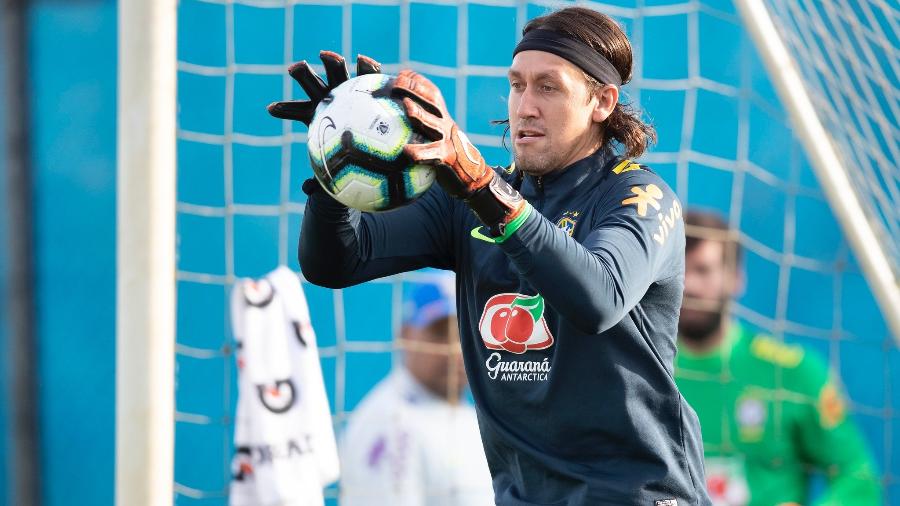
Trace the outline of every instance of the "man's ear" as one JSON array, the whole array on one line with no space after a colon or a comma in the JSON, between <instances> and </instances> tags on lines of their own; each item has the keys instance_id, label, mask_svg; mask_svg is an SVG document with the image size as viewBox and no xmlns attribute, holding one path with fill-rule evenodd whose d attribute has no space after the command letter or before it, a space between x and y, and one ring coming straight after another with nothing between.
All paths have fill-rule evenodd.
<instances>
[{"instance_id":1,"label":"man's ear","mask_svg":"<svg viewBox=\"0 0 900 506\"><path fill-rule=\"evenodd\" d=\"M739 299L744 293L746 285L746 280L744 271L741 265L737 265L726 265L724 274L725 278L723 287L724 291L724 295L733 299Z\"/></svg>"},{"instance_id":2,"label":"man's ear","mask_svg":"<svg viewBox=\"0 0 900 506\"><path fill-rule=\"evenodd\" d=\"M731 296L736 299L741 297L744 293L746 286L746 278L743 270L739 266L733 275L734 282L733 280L732 292Z\"/></svg>"},{"instance_id":3,"label":"man's ear","mask_svg":"<svg viewBox=\"0 0 900 506\"><path fill-rule=\"evenodd\" d=\"M597 100L592 115L593 122L601 123L607 119L612 113L618 102L619 94L619 88L613 85L605 85L598 91L594 93Z\"/></svg>"},{"instance_id":4,"label":"man's ear","mask_svg":"<svg viewBox=\"0 0 900 506\"><path fill-rule=\"evenodd\" d=\"M744 293L746 285L746 280L745 273L741 261L738 257L738 248L740 247L737 242L727 242L723 244L725 260L725 285L726 295L734 299L740 298Z\"/></svg>"}]
</instances>

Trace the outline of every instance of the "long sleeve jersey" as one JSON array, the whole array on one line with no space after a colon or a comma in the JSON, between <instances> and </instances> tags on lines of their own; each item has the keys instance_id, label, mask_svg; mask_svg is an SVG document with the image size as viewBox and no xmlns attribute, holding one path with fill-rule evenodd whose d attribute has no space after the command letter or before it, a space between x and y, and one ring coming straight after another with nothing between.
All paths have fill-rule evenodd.
<instances>
[{"instance_id":1,"label":"long sleeve jersey","mask_svg":"<svg viewBox=\"0 0 900 506\"><path fill-rule=\"evenodd\" d=\"M676 362L676 380L686 398L696 409L702 426L710 494L718 505L768 506L788 503L809 504L811 469L824 472L829 486L814 505L871 506L881 504L879 480L870 454L857 427L846 414L844 399L836 382L820 359L799 347L786 345L764 335L753 333L735 322L721 345L710 352L698 355L682 347Z\"/></svg>"},{"instance_id":2,"label":"long sleeve jersey","mask_svg":"<svg viewBox=\"0 0 900 506\"><path fill-rule=\"evenodd\" d=\"M411 205L389 212L373 214L347 210L322 191L312 192L306 207L299 244L300 265L309 282L336 289L424 266L456 271L459 329L466 371L474 398L497 505L638 505L661 506L710 504L705 491L700 430L696 415L680 395L673 378L678 313L682 297L684 262L684 232L680 204L664 181L651 171L602 149L564 169L541 177L524 176L513 169L496 171L519 190L532 208L522 226L501 244L487 240L473 212L462 202L452 199L437 184Z\"/></svg>"}]
</instances>

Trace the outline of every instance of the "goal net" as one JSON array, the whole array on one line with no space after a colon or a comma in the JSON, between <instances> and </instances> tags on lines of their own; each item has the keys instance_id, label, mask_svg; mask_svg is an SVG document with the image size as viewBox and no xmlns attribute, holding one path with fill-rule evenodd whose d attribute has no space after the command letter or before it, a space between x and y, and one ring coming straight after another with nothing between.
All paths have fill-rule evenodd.
<instances>
[{"instance_id":1,"label":"goal net","mask_svg":"<svg viewBox=\"0 0 900 506\"><path fill-rule=\"evenodd\" d=\"M796 65L820 120L828 133L866 214L877 234L896 275L900 268L900 134L900 12L896 3L876 0L828 2L792 1L766 1L775 25Z\"/></svg>"},{"instance_id":2,"label":"goal net","mask_svg":"<svg viewBox=\"0 0 900 506\"><path fill-rule=\"evenodd\" d=\"M499 128L489 121L506 117L506 72L512 50L527 20L569 3L523 0L437 1L375 0L181 0L178 5L177 80L177 307L174 493L177 504L226 504L230 476L236 383L235 347L227 313L230 286L240 277L259 277L282 263L299 272L295 253L305 200L299 184L312 174L307 157L305 127L269 118L264 106L272 101L302 98L302 90L285 74L288 64L305 59L318 65L319 49L332 49L351 59L361 52L382 61L388 73L410 66L438 83L455 118L491 164L508 163ZM888 501L900 501L900 454L892 441L900 426L895 398L900 388L900 355L801 141L737 8L728 0L613 0L581 3L618 18L635 45L634 79L625 89L628 99L645 109L659 132L659 143L643 160L670 183L687 207L717 210L737 229L744 249L747 287L735 306L736 317L785 342L800 344L820 354L841 377L850 398L850 412L862 428L881 472ZM888 0L772 1L766 1L811 94L886 255L896 270L900 240L898 185L898 89L898 6ZM394 339L399 325L402 276L335 291L303 283L321 349L323 370L337 434L365 394L389 371L398 351ZM332 505L338 502L339 484L327 491Z\"/></svg>"}]
</instances>

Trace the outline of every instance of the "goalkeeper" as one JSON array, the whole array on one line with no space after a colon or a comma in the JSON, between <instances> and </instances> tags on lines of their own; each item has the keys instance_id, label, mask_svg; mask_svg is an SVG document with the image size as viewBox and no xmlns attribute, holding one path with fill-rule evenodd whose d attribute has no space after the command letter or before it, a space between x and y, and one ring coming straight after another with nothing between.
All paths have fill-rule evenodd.
<instances>
[{"instance_id":1,"label":"goalkeeper","mask_svg":"<svg viewBox=\"0 0 900 506\"><path fill-rule=\"evenodd\" d=\"M836 381L821 361L801 348L780 343L767 336L755 333L727 317L727 303L740 286L740 251L723 221L714 214L688 212L685 219L688 229L686 249L685 296L679 324L679 351L676 362L676 380L684 395L697 411L702 425L709 493L716 505L760 505L809 504L810 470L817 470L825 474L829 485L816 505L860 506L881 504L879 484L870 456L856 427L846 414L844 401Z\"/></svg>"},{"instance_id":2,"label":"goalkeeper","mask_svg":"<svg viewBox=\"0 0 900 506\"><path fill-rule=\"evenodd\" d=\"M404 148L412 161L434 165L438 183L411 205L383 214L362 213L343 207L311 180L303 185L308 197L299 243L299 261L307 280L323 286L341 288L395 273L429 266L456 271L458 316L465 369L472 389L497 505L707 505L698 418L678 392L673 376L678 309L682 298L684 232L679 201L659 176L626 158L640 156L655 134L638 113L619 103L619 87L632 77L632 46L618 25L607 16L585 8L567 8L529 22L515 50L509 73L508 117L515 164L507 169L491 169L450 116L439 90L426 78L408 70L400 73L393 85L393 96L402 97L413 126L432 142ZM334 53L322 52L328 85L301 62L290 69L312 100L271 104L271 114L308 123L318 100L348 76L342 59ZM362 56L357 63L360 73L378 71L377 63Z\"/></svg>"}]
</instances>

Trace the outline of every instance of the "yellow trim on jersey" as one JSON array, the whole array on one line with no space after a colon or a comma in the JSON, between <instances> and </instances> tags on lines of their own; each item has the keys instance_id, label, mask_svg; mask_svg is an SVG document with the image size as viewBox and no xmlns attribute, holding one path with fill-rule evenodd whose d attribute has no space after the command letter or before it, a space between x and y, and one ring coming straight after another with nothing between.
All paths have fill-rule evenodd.
<instances>
[{"instance_id":1,"label":"yellow trim on jersey","mask_svg":"<svg viewBox=\"0 0 900 506\"><path fill-rule=\"evenodd\" d=\"M625 159L613 168L612 171L615 174L619 174L630 171L635 170L640 170L641 168L639 164L635 163L628 159Z\"/></svg>"},{"instance_id":2,"label":"yellow trim on jersey","mask_svg":"<svg viewBox=\"0 0 900 506\"><path fill-rule=\"evenodd\" d=\"M753 341L750 348L752 353L758 358L763 360L783 367L790 368L796 367L800 362L804 355L803 349L797 346L788 345L765 336L756 336Z\"/></svg>"}]
</instances>

